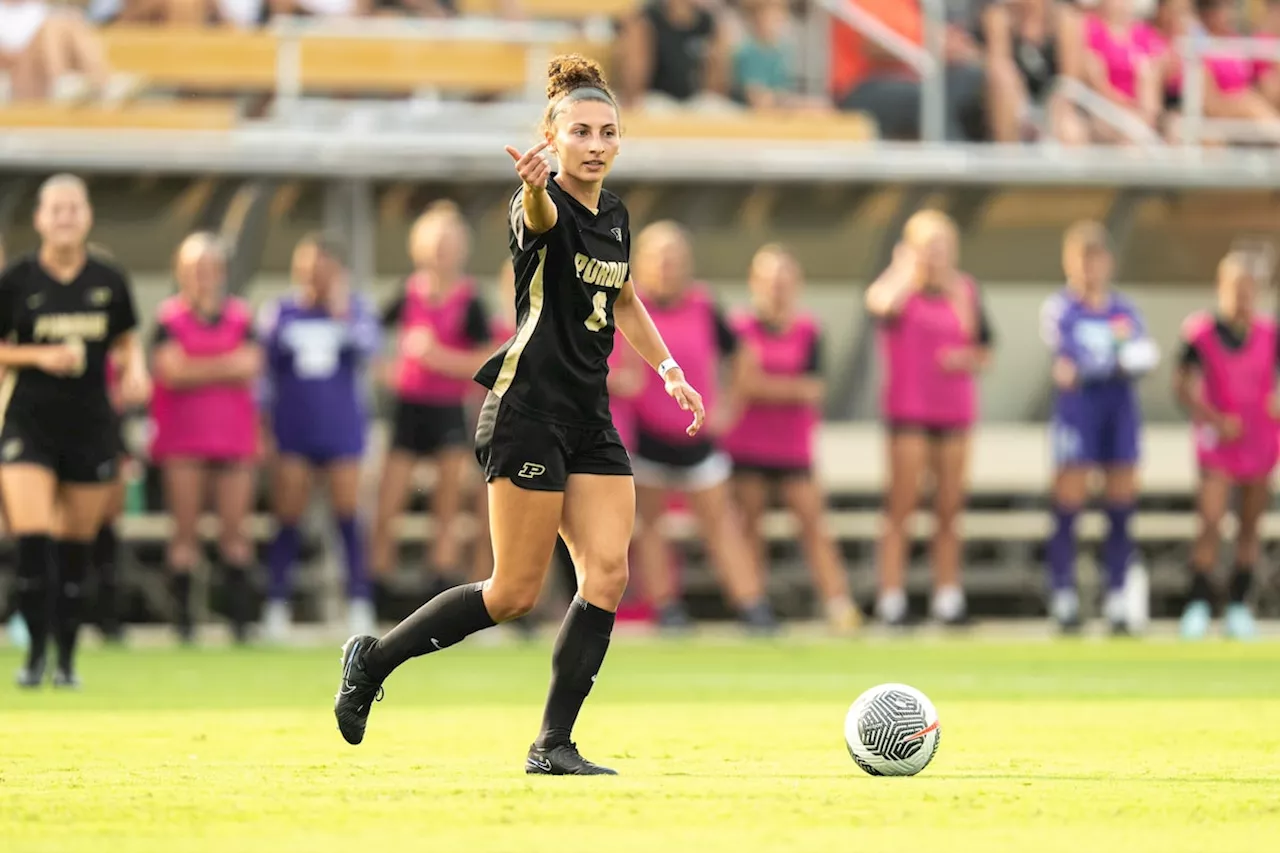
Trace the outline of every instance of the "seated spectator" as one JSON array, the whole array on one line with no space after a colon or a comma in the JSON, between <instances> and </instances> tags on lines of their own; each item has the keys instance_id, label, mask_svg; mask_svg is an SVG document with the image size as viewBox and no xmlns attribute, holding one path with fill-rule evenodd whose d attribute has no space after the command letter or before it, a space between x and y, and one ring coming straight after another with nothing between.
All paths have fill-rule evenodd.
<instances>
[{"instance_id":1,"label":"seated spectator","mask_svg":"<svg viewBox=\"0 0 1280 853\"><path fill-rule=\"evenodd\" d=\"M1079 79L1082 75L1083 53L1080 16L1074 6L1055 0L1010 0L989 5L983 13L981 33L987 56L987 111L993 141L1009 143L1035 139L1046 133L1049 137L1072 146L1089 142L1088 126L1077 108L1067 99L1053 90L1057 77Z\"/></svg>"},{"instance_id":2,"label":"seated spectator","mask_svg":"<svg viewBox=\"0 0 1280 853\"><path fill-rule=\"evenodd\" d=\"M1133 0L1098 0L1093 11L1086 15L1083 24L1083 39L1085 48L1084 77L1086 84L1105 99L1127 111L1144 125L1156 131L1163 111L1160 89L1161 78L1150 39L1150 27L1135 15ZM1091 126L1092 137L1098 142L1125 142L1130 137L1106 121L1094 121Z\"/></svg>"},{"instance_id":3,"label":"seated spectator","mask_svg":"<svg viewBox=\"0 0 1280 853\"><path fill-rule=\"evenodd\" d=\"M728 100L730 47L729 30L717 16L694 0L651 0L622 25L618 43L620 62L620 92L623 105L648 110L658 110L684 107L702 111L732 109L732 102Z\"/></svg>"},{"instance_id":4,"label":"seated spectator","mask_svg":"<svg viewBox=\"0 0 1280 853\"><path fill-rule=\"evenodd\" d=\"M1194 11L1189 0L1160 0L1155 18L1155 26L1146 28L1146 50L1154 57L1159 78L1164 84L1165 104L1171 111L1182 108L1183 71L1181 58L1174 46L1179 38L1198 29L1211 37L1228 38L1240 35L1234 23L1235 5L1233 0L1195 0ZM1204 59L1204 100L1201 106L1202 115L1208 118L1254 121L1275 125L1274 135L1280 135L1280 113L1254 85L1255 67L1251 60L1217 54ZM1176 113L1167 118L1167 133L1172 139L1180 136Z\"/></svg>"},{"instance_id":5,"label":"seated spectator","mask_svg":"<svg viewBox=\"0 0 1280 853\"><path fill-rule=\"evenodd\" d=\"M9 73L12 99L16 101L38 101L52 98L59 80L71 73L84 74L94 94L102 94L108 82L109 68L101 42L76 10L54 7L40 0L0 0L0 70Z\"/></svg>"},{"instance_id":6,"label":"seated spectator","mask_svg":"<svg viewBox=\"0 0 1280 853\"><path fill-rule=\"evenodd\" d=\"M832 88L835 101L841 109L865 112L876 119L883 137L902 140L919 138L921 83L916 71L842 21L832 19ZM982 114L984 88L983 55L972 35L961 25L948 23L944 48L946 109L944 131L947 141L980 140L986 136ZM917 45L923 44L923 21L918 0L859 0L858 6L904 38Z\"/></svg>"},{"instance_id":7,"label":"seated spectator","mask_svg":"<svg viewBox=\"0 0 1280 853\"><path fill-rule=\"evenodd\" d=\"M373 10L373 0L266 0L271 16L300 16L324 18L346 18L367 16Z\"/></svg>"},{"instance_id":8,"label":"seated spectator","mask_svg":"<svg viewBox=\"0 0 1280 853\"><path fill-rule=\"evenodd\" d=\"M786 0L749 0L744 9L747 33L733 52L733 91L736 99L756 110L803 109L817 110L826 109L828 105L822 100L805 97L800 91L790 12Z\"/></svg>"},{"instance_id":9,"label":"seated spectator","mask_svg":"<svg viewBox=\"0 0 1280 853\"><path fill-rule=\"evenodd\" d=\"M1266 59L1255 59L1253 70L1254 85L1272 106L1280 106L1280 60ZM1265 0L1254 28L1254 37L1275 44L1280 44L1280 0Z\"/></svg>"}]
</instances>

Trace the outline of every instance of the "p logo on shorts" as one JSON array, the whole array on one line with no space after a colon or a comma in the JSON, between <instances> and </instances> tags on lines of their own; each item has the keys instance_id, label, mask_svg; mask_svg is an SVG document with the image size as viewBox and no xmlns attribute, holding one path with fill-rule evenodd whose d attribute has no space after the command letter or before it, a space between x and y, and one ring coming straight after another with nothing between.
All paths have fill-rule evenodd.
<instances>
[{"instance_id":1,"label":"p logo on shorts","mask_svg":"<svg viewBox=\"0 0 1280 853\"><path fill-rule=\"evenodd\" d=\"M541 476L546 472L546 466L537 463L527 462L522 465L522 469L518 472L518 476L522 478L531 479Z\"/></svg>"}]
</instances>

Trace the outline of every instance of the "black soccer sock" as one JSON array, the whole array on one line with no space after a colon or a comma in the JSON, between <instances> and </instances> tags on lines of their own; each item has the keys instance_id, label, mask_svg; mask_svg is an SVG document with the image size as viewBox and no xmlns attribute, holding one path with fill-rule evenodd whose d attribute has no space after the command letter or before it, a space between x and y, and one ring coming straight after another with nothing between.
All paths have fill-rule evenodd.
<instances>
[{"instance_id":1,"label":"black soccer sock","mask_svg":"<svg viewBox=\"0 0 1280 853\"><path fill-rule=\"evenodd\" d=\"M52 613L52 584L55 574L55 569L52 540L47 534L18 536L17 541L17 575L16 594L18 610L26 623L30 638L28 650L28 665L42 660L46 654L49 626Z\"/></svg>"},{"instance_id":2,"label":"black soccer sock","mask_svg":"<svg viewBox=\"0 0 1280 853\"><path fill-rule=\"evenodd\" d=\"M57 648L57 667L67 672L73 668L77 642L83 615L86 583L93 552L93 543L89 541L57 540L56 545L58 577L54 608L54 631Z\"/></svg>"},{"instance_id":3,"label":"black soccer sock","mask_svg":"<svg viewBox=\"0 0 1280 853\"><path fill-rule=\"evenodd\" d=\"M401 622L373 646L364 658L365 671L372 677L379 680L385 679L392 671L407 660L447 648L460 642L471 634L496 625L484 603L482 581L454 587L437 595Z\"/></svg>"},{"instance_id":4,"label":"black soccer sock","mask_svg":"<svg viewBox=\"0 0 1280 853\"><path fill-rule=\"evenodd\" d=\"M1244 603L1251 589L1254 575L1253 566L1244 564L1237 564L1229 583L1229 601L1233 604Z\"/></svg>"},{"instance_id":5,"label":"black soccer sock","mask_svg":"<svg viewBox=\"0 0 1280 853\"><path fill-rule=\"evenodd\" d=\"M175 605L175 624L179 631L184 633L193 627L193 620L191 606L191 597L192 579L190 571L182 571L171 568L171 590Z\"/></svg>"},{"instance_id":6,"label":"black soccer sock","mask_svg":"<svg viewBox=\"0 0 1280 853\"><path fill-rule=\"evenodd\" d=\"M104 633L111 634L119 628L118 575L118 540L114 525L108 522L100 530L93 544L93 563L96 574L96 602L97 624Z\"/></svg>"},{"instance_id":7,"label":"black soccer sock","mask_svg":"<svg viewBox=\"0 0 1280 853\"><path fill-rule=\"evenodd\" d=\"M1192 575L1189 592L1189 599L1192 601L1200 601L1209 602L1212 598L1212 588L1209 574L1201 571L1193 566L1191 570Z\"/></svg>"},{"instance_id":8,"label":"black soccer sock","mask_svg":"<svg viewBox=\"0 0 1280 853\"><path fill-rule=\"evenodd\" d=\"M536 743L543 748L567 743L581 708L590 692L606 655L617 614L590 604L579 595L575 595L557 638L552 657L552 676L541 730Z\"/></svg>"},{"instance_id":9,"label":"black soccer sock","mask_svg":"<svg viewBox=\"0 0 1280 853\"><path fill-rule=\"evenodd\" d=\"M245 632L251 617L252 601L252 589L250 583L249 570L247 566L234 564L228 561L223 561L223 568L226 587L228 615L231 622L236 640L241 641L245 639Z\"/></svg>"}]
</instances>

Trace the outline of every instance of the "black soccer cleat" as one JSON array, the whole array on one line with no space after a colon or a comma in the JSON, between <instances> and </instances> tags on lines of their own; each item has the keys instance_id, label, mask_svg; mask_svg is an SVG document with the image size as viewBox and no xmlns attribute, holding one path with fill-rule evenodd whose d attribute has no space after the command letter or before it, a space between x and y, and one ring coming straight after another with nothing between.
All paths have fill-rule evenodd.
<instances>
[{"instance_id":1,"label":"black soccer cleat","mask_svg":"<svg viewBox=\"0 0 1280 853\"><path fill-rule=\"evenodd\" d=\"M382 700L383 692L381 682L369 677L364 668L364 657L377 641L375 637L364 635L358 635L350 637L342 648L342 661L343 673L338 692L335 696L334 711L340 733L349 744L358 745L363 739L368 718L373 702Z\"/></svg>"},{"instance_id":2,"label":"black soccer cleat","mask_svg":"<svg viewBox=\"0 0 1280 853\"><path fill-rule=\"evenodd\" d=\"M530 747L525 764L525 772L529 775L618 775L615 770L598 765L582 757L574 743L571 742L549 747L540 747L535 744Z\"/></svg>"},{"instance_id":3,"label":"black soccer cleat","mask_svg":"<svg viewBox=\"0 0 1280 853\"><path fill-rule=\"evenodd\" d=\"M52 684L55 689L72 690L78 690L82 687L81 682L71 667L58 667L55 672L52 680Z\"/></svg>"},{"instance_id":4,"label":"black soccer cleat","mask_svg":"<svg viewBox=\"0 0 1280 853\"><path fill-rule=\"evenodd\" d=\"M44 657L40 657L26 662L16 675L15 681L18 687L25 689L37 689L41 687L44 681L46 666Z\"/></svg>"}]
</instances>

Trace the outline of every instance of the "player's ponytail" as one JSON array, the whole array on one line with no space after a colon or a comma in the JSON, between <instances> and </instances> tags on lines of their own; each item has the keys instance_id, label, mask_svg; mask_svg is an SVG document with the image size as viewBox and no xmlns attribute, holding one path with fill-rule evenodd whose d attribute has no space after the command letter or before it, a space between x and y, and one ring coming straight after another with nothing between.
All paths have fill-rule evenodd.
<instances>
[{"instance_id":1,"label":"player's ponytail","mask_svg":"<svg viewBox=\"0 0 1280 853\"><path fill-rule=\"evenodd\" d=\"M548 81L546 91L548 103L543 123L543 130L548 132L552 129L556 116L570 104L583 100L594 100L609 104L617 109L616 99L608 84L601 66L597 62L579 54L565 54L552 59L548 67Z\"/></svg>"}]
</instances>

